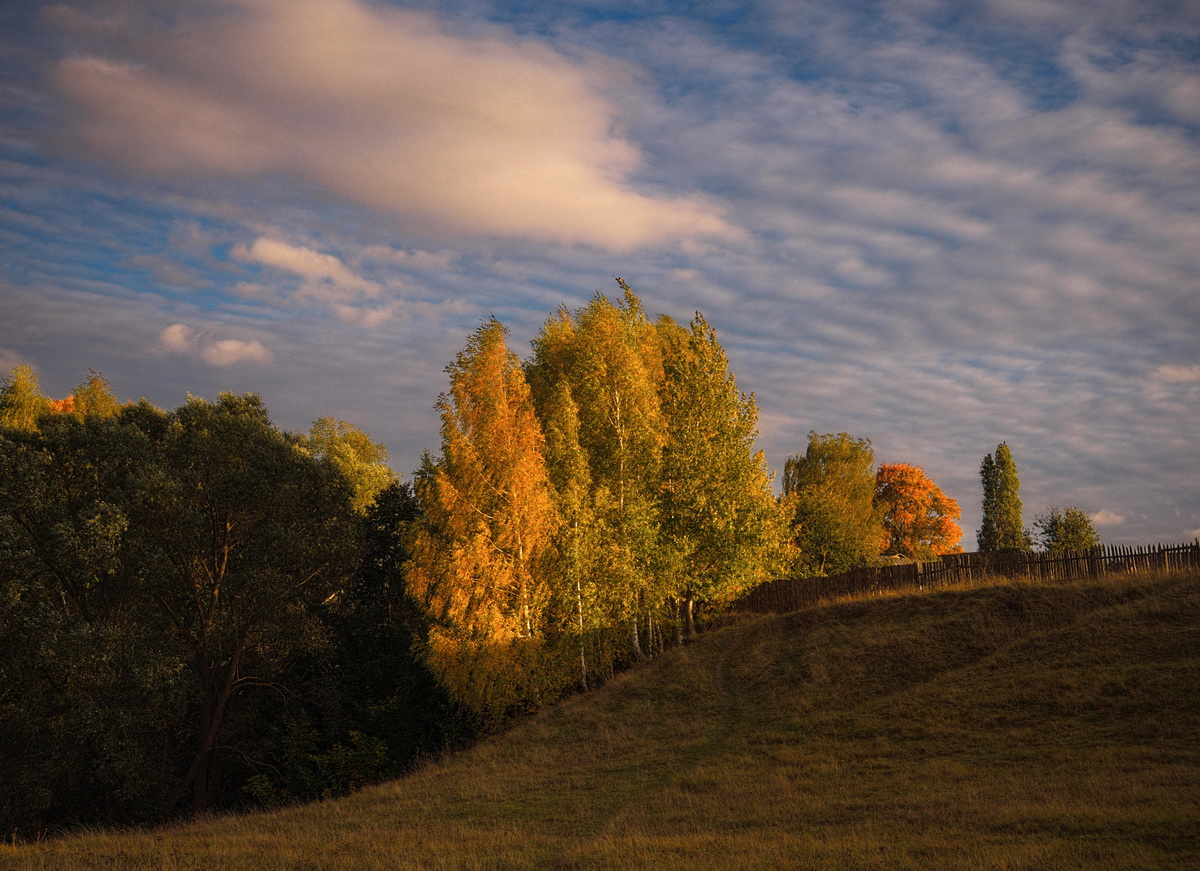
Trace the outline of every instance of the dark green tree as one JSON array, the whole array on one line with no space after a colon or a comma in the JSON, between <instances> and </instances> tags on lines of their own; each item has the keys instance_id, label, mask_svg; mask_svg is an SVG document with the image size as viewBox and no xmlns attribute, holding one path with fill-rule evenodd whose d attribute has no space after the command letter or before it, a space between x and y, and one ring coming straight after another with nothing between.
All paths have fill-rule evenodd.
<instances>
[{"instance_id":1,"label":"dark green tree","mask_svg":"<svg viewBox=\"0 0 1200 871\"><path fill-rule=\"evenodd\" d=\"M193 396L172 415L159 448L160 465L144 477L140 510L131 519L141 539L142 582L170 629L166 637L191 675L195 691L184 729L187 761L164 806L171 810L187 794L195 811L205 810L213 804L229 716L248 694L281 685L299 654L326 642L316 612L344 588L356 564L358 540L350 484L332 465L318 462L300 448L298 439L275 428L258 396L223 393L215 404Z\"/></svg>"},{"instance_id":2,"label":"dark green tree","mask_svg":"<svg viewBox=\"0 0 1200 871\"><path fill-rule=\"evenodd\" d=\"M0 737L0 773L0 830L34 836L48 826L80 822L144 820L155 816L172 784L176 749L173 737L183 722L192 684L180 658L163 641L168 628L155 602L144 594L141 545L133 528L148 465L153 463L153 444L138 427L112 419L58 414L42 417L39 430L0 429Z\"/></svg>"},{"instance_id":3,"label":"dark green tree","mask_svg":"<svg viewBox=\"0 0 1200 871\"><path fill-rule=\"evenodd\" d=\"M1088 550L1101 544L1101 540L1086 513L1077 507L1068 507L1064 509L1050 508L1046 513L1036 516L1034 525L1037 530L1037 544L1048 553L1077 552Z\"/></svg>"},{"instance_id":4,"label":"dark green tree","mask_svg":"<svg viewBox=\"0 0 1200 871\"><path fill-rule=\"evenodd\" d=\"M1030 533L1023 525L1017 466L1006 443L1001 443L994 454L987 454L981 465L981 476L983 492L983 515L981 528L977 532L977 544L980 552L1026 552L1032 549L1032 538Z\"/></svg>"},{"instance_id":5,"label":"dark green tree","mask_svg":"<svg viewBox=\"0 0 1200 871\"><path fill-rule=\"evenodd\" d=\"M211 807L232 784L221 778L243 765L248 738L263 731L250 715L258 695L290 692L292 667L301 655L328 643L320 612L343 588L355 567L359 523L352 510L350 485L332 464L320 462L300 449L297 438L275 429L257 397L224 394L216 404L194 398L170 415L144 402L119 409L112 416L75 409L40 416L36 429L0 429L0 670L0 769L11 775L0 799L5 831L76 821L140 821L167 814L187 795L196 811Z\"/></svg>"},{"instance_id":6,"label":"dark green tree","mask_svg":"<svg viewBox=\"0 0 1200 871\"><path fill-rule=\"evenodd\" d=\"M803 573L832 574L872 562L878 558L886 541L882 520L882 508L875 503L876 473L870 439L855 438L845 433L820 435L810 431L806 453L788 458L784 471L782 508L792 528L792 539L798 551L798 570Z\"/></svg>"}]
</instances>

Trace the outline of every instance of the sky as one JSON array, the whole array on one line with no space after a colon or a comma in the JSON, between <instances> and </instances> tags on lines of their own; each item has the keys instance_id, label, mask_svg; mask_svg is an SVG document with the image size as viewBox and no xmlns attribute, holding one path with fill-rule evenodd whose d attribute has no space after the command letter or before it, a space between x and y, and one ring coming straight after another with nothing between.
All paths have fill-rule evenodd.
<instances>
[{"instance_id":1,"label":"sky","mask_svg":"<svg viewBox=\"0 0 1200 871\"><path fill-rule=\"evenodd\" d=\"M685 323L701 310L726 350L739 387L757 398L761 447L772 470L805 449L810 431L870 438L877 461L917 464L961 506L965 548L972 551L981 513L980 461L1006 441L1018 466L1027 526L1052 507L1083 508L1106 543L1184 542L1200 536L1200 2L1143 0L846 0L516 0L94 0L78 3L0 3L0 374L28 362L48 396L64 396L96 369L123 400L144 397L167 409L224 391L260 393L279 426L301 432L322 415L348 420L384 444L402 477L440 447L435 400L449 386L444 370L484 319L498 317L519 356L558 306L577 309L624 277L648 310Z\"/></svg>"}]
</instances>

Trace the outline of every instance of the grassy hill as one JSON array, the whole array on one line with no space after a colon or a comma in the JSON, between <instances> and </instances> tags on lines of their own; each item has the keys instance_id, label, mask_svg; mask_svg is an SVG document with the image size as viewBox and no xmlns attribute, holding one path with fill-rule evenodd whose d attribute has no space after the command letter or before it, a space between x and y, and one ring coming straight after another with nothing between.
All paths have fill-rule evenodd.
<instances>
[{"instance_id":1,"label":"grassy hill","mask_svg":"<svg viewBox=\"0 0 1200 871\"><path fill-rule=\"evenodd\" d=\"M1009 585L827 605L779 617L745 617L588 695L576 697L471 750L339 801L241 817L211 819L156 832L96 833L24 847L0 847L2 868L321 869L829 868L1111 869L1200 867L1200 577L1193 574L1051 586Z\"/></svg>"}]
</instances>

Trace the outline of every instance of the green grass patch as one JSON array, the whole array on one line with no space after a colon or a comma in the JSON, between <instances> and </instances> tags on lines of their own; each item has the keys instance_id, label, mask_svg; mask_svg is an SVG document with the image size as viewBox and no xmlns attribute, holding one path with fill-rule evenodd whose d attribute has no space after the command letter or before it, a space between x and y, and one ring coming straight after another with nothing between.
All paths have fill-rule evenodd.
<instances>
[{"instance_id":1,"label":"green grass patch","mask_svg":"<svg viewBox=\"0 0 1200 871\"><path fill-rule=\"evenodd\" d=\"M1200 576L1176 575L1051 585L1014 584L823 605L789 615L743 618L588 695L572 698L501 735L407 777L337 801L143 832L92 832L38 844L0 848L0 867L19 869L111 868L358 869L812 868L1115 869L1200 868Z\"/></svg>"}]
</instances>

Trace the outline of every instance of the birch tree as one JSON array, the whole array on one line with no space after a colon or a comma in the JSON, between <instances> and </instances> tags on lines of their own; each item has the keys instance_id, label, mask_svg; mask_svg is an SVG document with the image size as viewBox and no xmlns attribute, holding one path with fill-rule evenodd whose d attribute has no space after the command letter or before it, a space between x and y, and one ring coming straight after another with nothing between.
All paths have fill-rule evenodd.
<instances>
[{"instance_id":1,"label":"birch tree","mask_svg":"<svg viewBox=\"0 0 1200 871\"><path fill-rule=\"evenodd\" d=\"M480 326L448 370L451 392L440 397L442 457L428 463L417 481L426 522L418 535L408 581L410 593L431 620L426 652L430 666L460 703L489 723L503 719L509 709L537 702L536 669L531 666L544 631L544 614L550 591L540 566L558 522L543 454L544 441L520 361L505 345L505 328L494 317Z\"/></svg>"},{"instance_id":2,"label":"birch tree","mask_svg":"<svg viewBox=\"0 0 1200 871\"><path fill-rule=\"evenodd\" d=\"M612 620L627 624L633 657L644 657L640 619L646 618L649 627L664 596L662 573L656 570L659 543L656 495L665 431L658 391L662 378L661 354L655 328L646 318L640 302L625 283L618 279L624 295L617 304L598 293L585 308L571 314L562 308L549 320L536 340L528 371L544 418L560 383L567 386L576 409L579 455L587 460L586 503L596 530L596 547L591 555L597 606ZM564 469L555 473L564 480L569 476Z\"/></svg>"},{"instance_id":3,"label":"birch tree","mask_svg":"<svg viewBox=\"0 0 1200 871\"><path fill-rule=\"evenodd\" d=\"M698 312L688 331L666 317L659 320L658 329L664 352L664 380L661 392L666 428L659 492L664 548L673 551L676 587L683 613L682 622L689 634L694 634L693 609L696 602L714 605L729 601L770 576L782 554L782 523L762 451L756 451L757 411L753 396L740 393L713 329Z\"/></svg>"},{"instance_id":4,"label":"birch tree","mask_svg":"<svg viewBox=\"0 0 1200 871\"><path fill-rule=\"evenodd\" d=\"M20 364L15 367L0 387L0 428L6 428L25 431L33 431L37 429L38 419L41 415L50 412L52 401L43 395L32 367L27 364Z\"/></svg>"}]
</instances>

